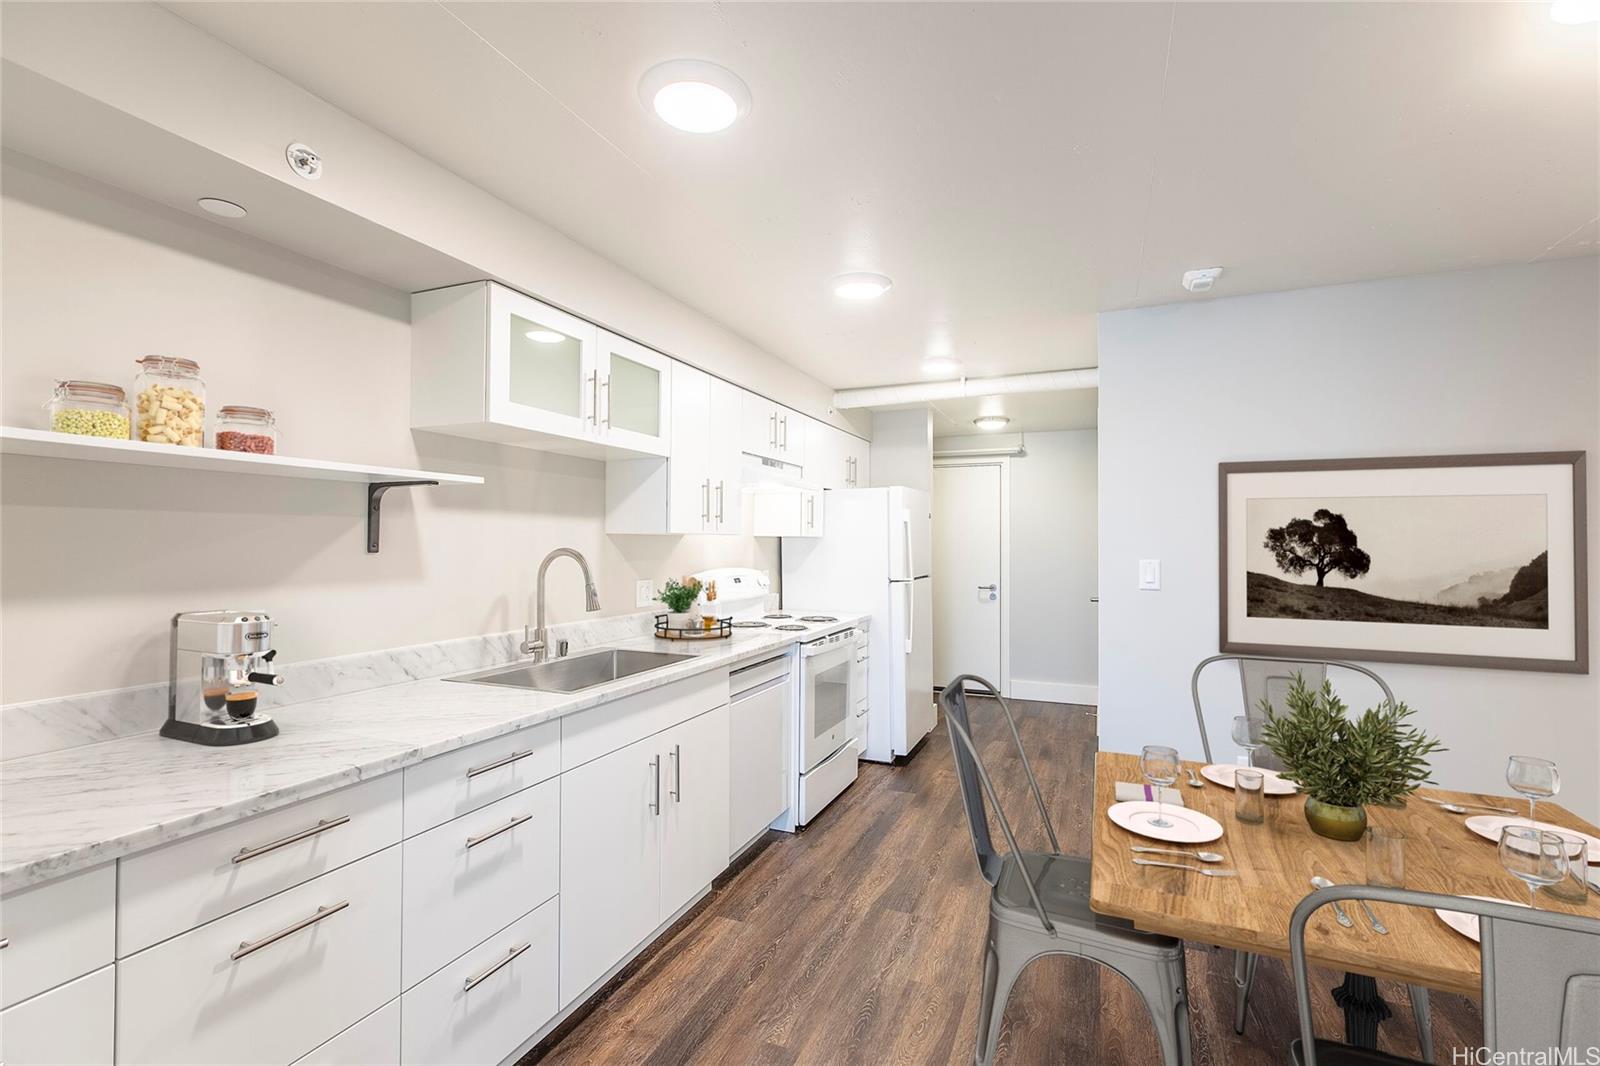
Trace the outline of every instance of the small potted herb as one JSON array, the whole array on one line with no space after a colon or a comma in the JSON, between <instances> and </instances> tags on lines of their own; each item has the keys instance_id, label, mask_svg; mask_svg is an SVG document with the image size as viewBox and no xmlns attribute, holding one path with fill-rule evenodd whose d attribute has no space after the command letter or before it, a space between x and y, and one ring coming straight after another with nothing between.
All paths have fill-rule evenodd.
<instances>
[{"instance_id":1,"label":"small potted herb","mask_svg":"<svg viewBox=\"0 0 1600 1066\"><path fill-rule=\"evenodd\" d=\"M1336 840L1359 840L1366 828L1366 804L1393 804L1430 780L1427 756L1444 749L1438 740L1405 723L1415 712L1405 704L1386 701L1352 721L1347 715L1347 709L1326 679L1319 690L1312 690L1298 674L1284 700L1288 712L1279 716L1265 698L1260 702L1267 719L1264 743L1284 764L1282 776L1295 782L1307 795L1305 807L1307 822L1315 833Z\"/></svg>"},{"instance_id":2,"label":"small potted herb","mask_svg":"<svg viewBox=\"0 0 1600 1066\"><path fill-rule=\"evenodd\" d=\"M697 612L691 613L697 602L702 586L700 581L693 577L686 577L681 580L668 579L656 598L668 607L668 628L685 629L701 625L696 616Z\"/></svg>"}]
</instances>

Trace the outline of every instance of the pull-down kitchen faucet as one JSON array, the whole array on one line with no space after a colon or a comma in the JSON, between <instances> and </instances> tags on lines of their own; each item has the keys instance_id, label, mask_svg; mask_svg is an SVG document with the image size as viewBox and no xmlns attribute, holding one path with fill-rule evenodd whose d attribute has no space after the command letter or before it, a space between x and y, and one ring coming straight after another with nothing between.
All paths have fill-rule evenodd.
<instances>
[{"instance_id":1,"label":"pull-down kitchen faucet","mask_svg":"<svg viewBox=\"0 0 1600 1066\"><path fill-rule=\"evenodd\" d=\"M520 647L522 655L531 655L537 663L548 658L546 622L546 574L551 564L556 558L564 556L574 559L581 568L585 585L586 611L593 612L600 609L600 603L588 563L582 554L574 549L562 547L551 551L542 562L537 573L535 626L531 634L525 625L525 638Z\"/></svg>"}]
</instances>

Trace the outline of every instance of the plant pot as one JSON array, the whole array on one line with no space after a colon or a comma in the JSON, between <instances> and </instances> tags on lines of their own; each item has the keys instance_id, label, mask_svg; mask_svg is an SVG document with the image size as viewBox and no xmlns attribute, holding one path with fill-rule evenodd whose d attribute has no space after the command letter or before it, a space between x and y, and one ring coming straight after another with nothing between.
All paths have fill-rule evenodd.
<instances>
[{"instance_id":1,"label":"plant pot","mask_svg":"<svg viewBox=\"0 0 1600 1066\"><path fill-rule=\"evenodd\" d=\"M1314 833L1330 839L1351 842L1361 839L1366 829L1367 819L1364 807L1347 807L1322 802L1308 795L1304 809L1308 824Z\"/></svg>"},{"instance_id":2,"label":"plant pot","mask_svg":"<svg viewBox=\"0 0 1600 1066\"><path fill-rule=\"evenodd\" d=\"M688 612L669 612L667 616L667 624L669 629L683 629L698 628L700 623L699 617Z\"/></svg>"}]
</instances>

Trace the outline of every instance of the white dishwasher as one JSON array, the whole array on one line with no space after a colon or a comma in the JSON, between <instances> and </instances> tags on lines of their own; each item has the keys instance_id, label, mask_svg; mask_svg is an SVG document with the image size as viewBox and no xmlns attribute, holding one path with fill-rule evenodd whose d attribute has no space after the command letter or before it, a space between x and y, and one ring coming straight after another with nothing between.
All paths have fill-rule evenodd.
<instances>
[{"instance_id":1,"label":"white dishwasher","mask_svg":"<svg viewBox=\"0 0 1600 1066\"><path fill-rule=\"evenodd\" d=\"M791 718L795 704L792 650L737 670L730 675L730 835L730 859L742 852L789 809L793 762L794 731Z\"/></svg>"}]
</instances>

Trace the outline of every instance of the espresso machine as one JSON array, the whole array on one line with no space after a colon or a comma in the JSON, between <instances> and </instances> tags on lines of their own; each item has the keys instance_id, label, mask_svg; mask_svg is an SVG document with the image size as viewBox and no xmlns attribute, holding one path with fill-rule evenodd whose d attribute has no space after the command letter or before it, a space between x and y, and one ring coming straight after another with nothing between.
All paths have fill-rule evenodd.
<instances>
[{"instance_id":1,"label":"espresso machine","mask_svg":"<svg viewBox=\"0 0 1600 1066\"><path fill-rule=\"evenodd\" d=\"M241 744L268 739L279 734L278 725L258 705L258 685L282 685L283 677L269 670L277 651L272 647L273 620L262 612L220 610L178 613L172 619L168 718L159 731L165 737L214 746Z\"/></svg>"}]
</instances>

